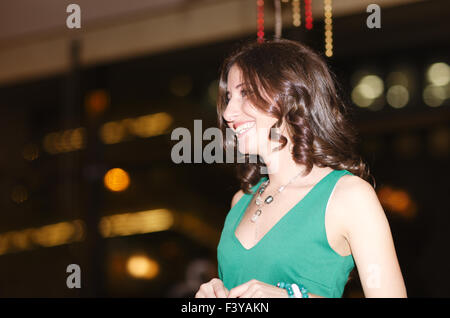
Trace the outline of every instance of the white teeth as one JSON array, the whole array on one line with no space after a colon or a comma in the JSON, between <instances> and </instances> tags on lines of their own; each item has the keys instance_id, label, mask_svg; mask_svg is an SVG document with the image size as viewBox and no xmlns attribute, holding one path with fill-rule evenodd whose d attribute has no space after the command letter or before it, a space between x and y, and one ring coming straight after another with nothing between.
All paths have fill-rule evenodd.
<instances>
[{"instance_id":1,"label":"white teeth","mask_svg":"<svg viewBox=\"0 0 450 318\"><path fill-rule=\"evenodd\" d=\"M236 134L241 134L246 131L253 127L255 124L255 122L249 122L239 126L236 130Z\"/></svg>"}]
</instances>

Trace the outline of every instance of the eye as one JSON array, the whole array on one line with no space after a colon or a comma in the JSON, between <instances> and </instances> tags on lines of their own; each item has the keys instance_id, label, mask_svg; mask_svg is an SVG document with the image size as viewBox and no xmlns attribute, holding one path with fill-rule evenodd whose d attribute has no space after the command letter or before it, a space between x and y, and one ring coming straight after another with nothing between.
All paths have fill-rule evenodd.
<instances>
[{"instance_id":1,"label":"eye","mask_svg":"<svg viewBox=\"0 0 450 318\"><path fill-rule=\"evenodd\" d=\"M252 94L252 90L250 89L242 89L241 92L241 96L243 97L248 96Z\"/></svg>"},{"instance_id":2,"label":"eye","mask_svg":"<svg viewBox=\"0 0 450 318\"><path fill-rule=\"evenodd\" d=\"M246 89L243 89L239 92L241 93L241 97L244 97L249 95L250 91ZM230 98L230 93L226 93L225 100L226 98L226 103L228 103L230 101L231 97Z\"/></svg>"}]
</instances>

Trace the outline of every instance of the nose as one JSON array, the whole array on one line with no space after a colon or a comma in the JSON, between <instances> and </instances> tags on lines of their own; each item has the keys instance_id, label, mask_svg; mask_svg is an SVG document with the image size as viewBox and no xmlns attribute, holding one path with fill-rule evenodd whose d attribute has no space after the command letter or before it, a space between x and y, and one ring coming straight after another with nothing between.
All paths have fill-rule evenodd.
<instances>
[{"instance_id":1,"label":"nose","mask_svg":"<svg viewBox=\"0 0 450 318\"><path fill-rule=\"evenodd\" d=\"M241 112L240 109L240 107L236 101L232 102L234 101L230 100L223 114L223 118L227 123L230 127L231 126L233 122L237 119Z\"/></svg>"}]
</instances>

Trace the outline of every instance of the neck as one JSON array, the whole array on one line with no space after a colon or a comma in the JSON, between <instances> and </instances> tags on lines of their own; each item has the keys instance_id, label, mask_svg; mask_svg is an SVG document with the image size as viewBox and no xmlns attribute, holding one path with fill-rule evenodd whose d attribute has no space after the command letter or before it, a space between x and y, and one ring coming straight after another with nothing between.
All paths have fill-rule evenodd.
<instances>
[{"instance_id":1,"label":"neck","mask_svg":"<svg viewBox=\"0 0 450 318\"><path fill-rule=\"evenodd\" d=\"M282 150L274 152L269 155L263 156L264 161L267 167L267 171L270 182L270 184L274 186L278 186L285 185L290 182L293 177L297 176L293 182L293 183L300 184L307 182L307 179L309 179L311 173L304 177L304 173L306 169L305 165L296 163L293 159L291 154L289 150L289 145L286 145Z\"/></svg>"}]
</instances>

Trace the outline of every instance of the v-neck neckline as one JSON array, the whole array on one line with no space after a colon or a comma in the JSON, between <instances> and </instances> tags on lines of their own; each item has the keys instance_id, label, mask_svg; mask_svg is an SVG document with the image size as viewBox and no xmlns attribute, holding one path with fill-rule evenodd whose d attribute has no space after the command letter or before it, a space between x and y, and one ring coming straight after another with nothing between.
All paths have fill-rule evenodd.
<instances>
[{"instance_id":1,"label":"v-neck neckline","mask_svg":"<svg viewBox=\"0 0 450 318\"><path fill-rule=\"evenodd\" d=\"M279 227L279 224L283 222L287 217L294 210L312 194L315 189L321 184L337 170L333 170L320 179L308 192L305 196L301 199L290 209L270 228L268 232L265 233L263 237L260 238L256 244L249 248L244 247L240 240L237 237L235 232L237 228L241 222L244 215L247 210L250 203L256 193L260 187L261 183L268 179L264 176L256 185L254 193L252 195L248 195L248 198L243 211L234 225L232 233L233 238L236 242L244 251L249 252L253 251L256 248L261 245L265 239Z\"/></svg>"}]
</instances>

